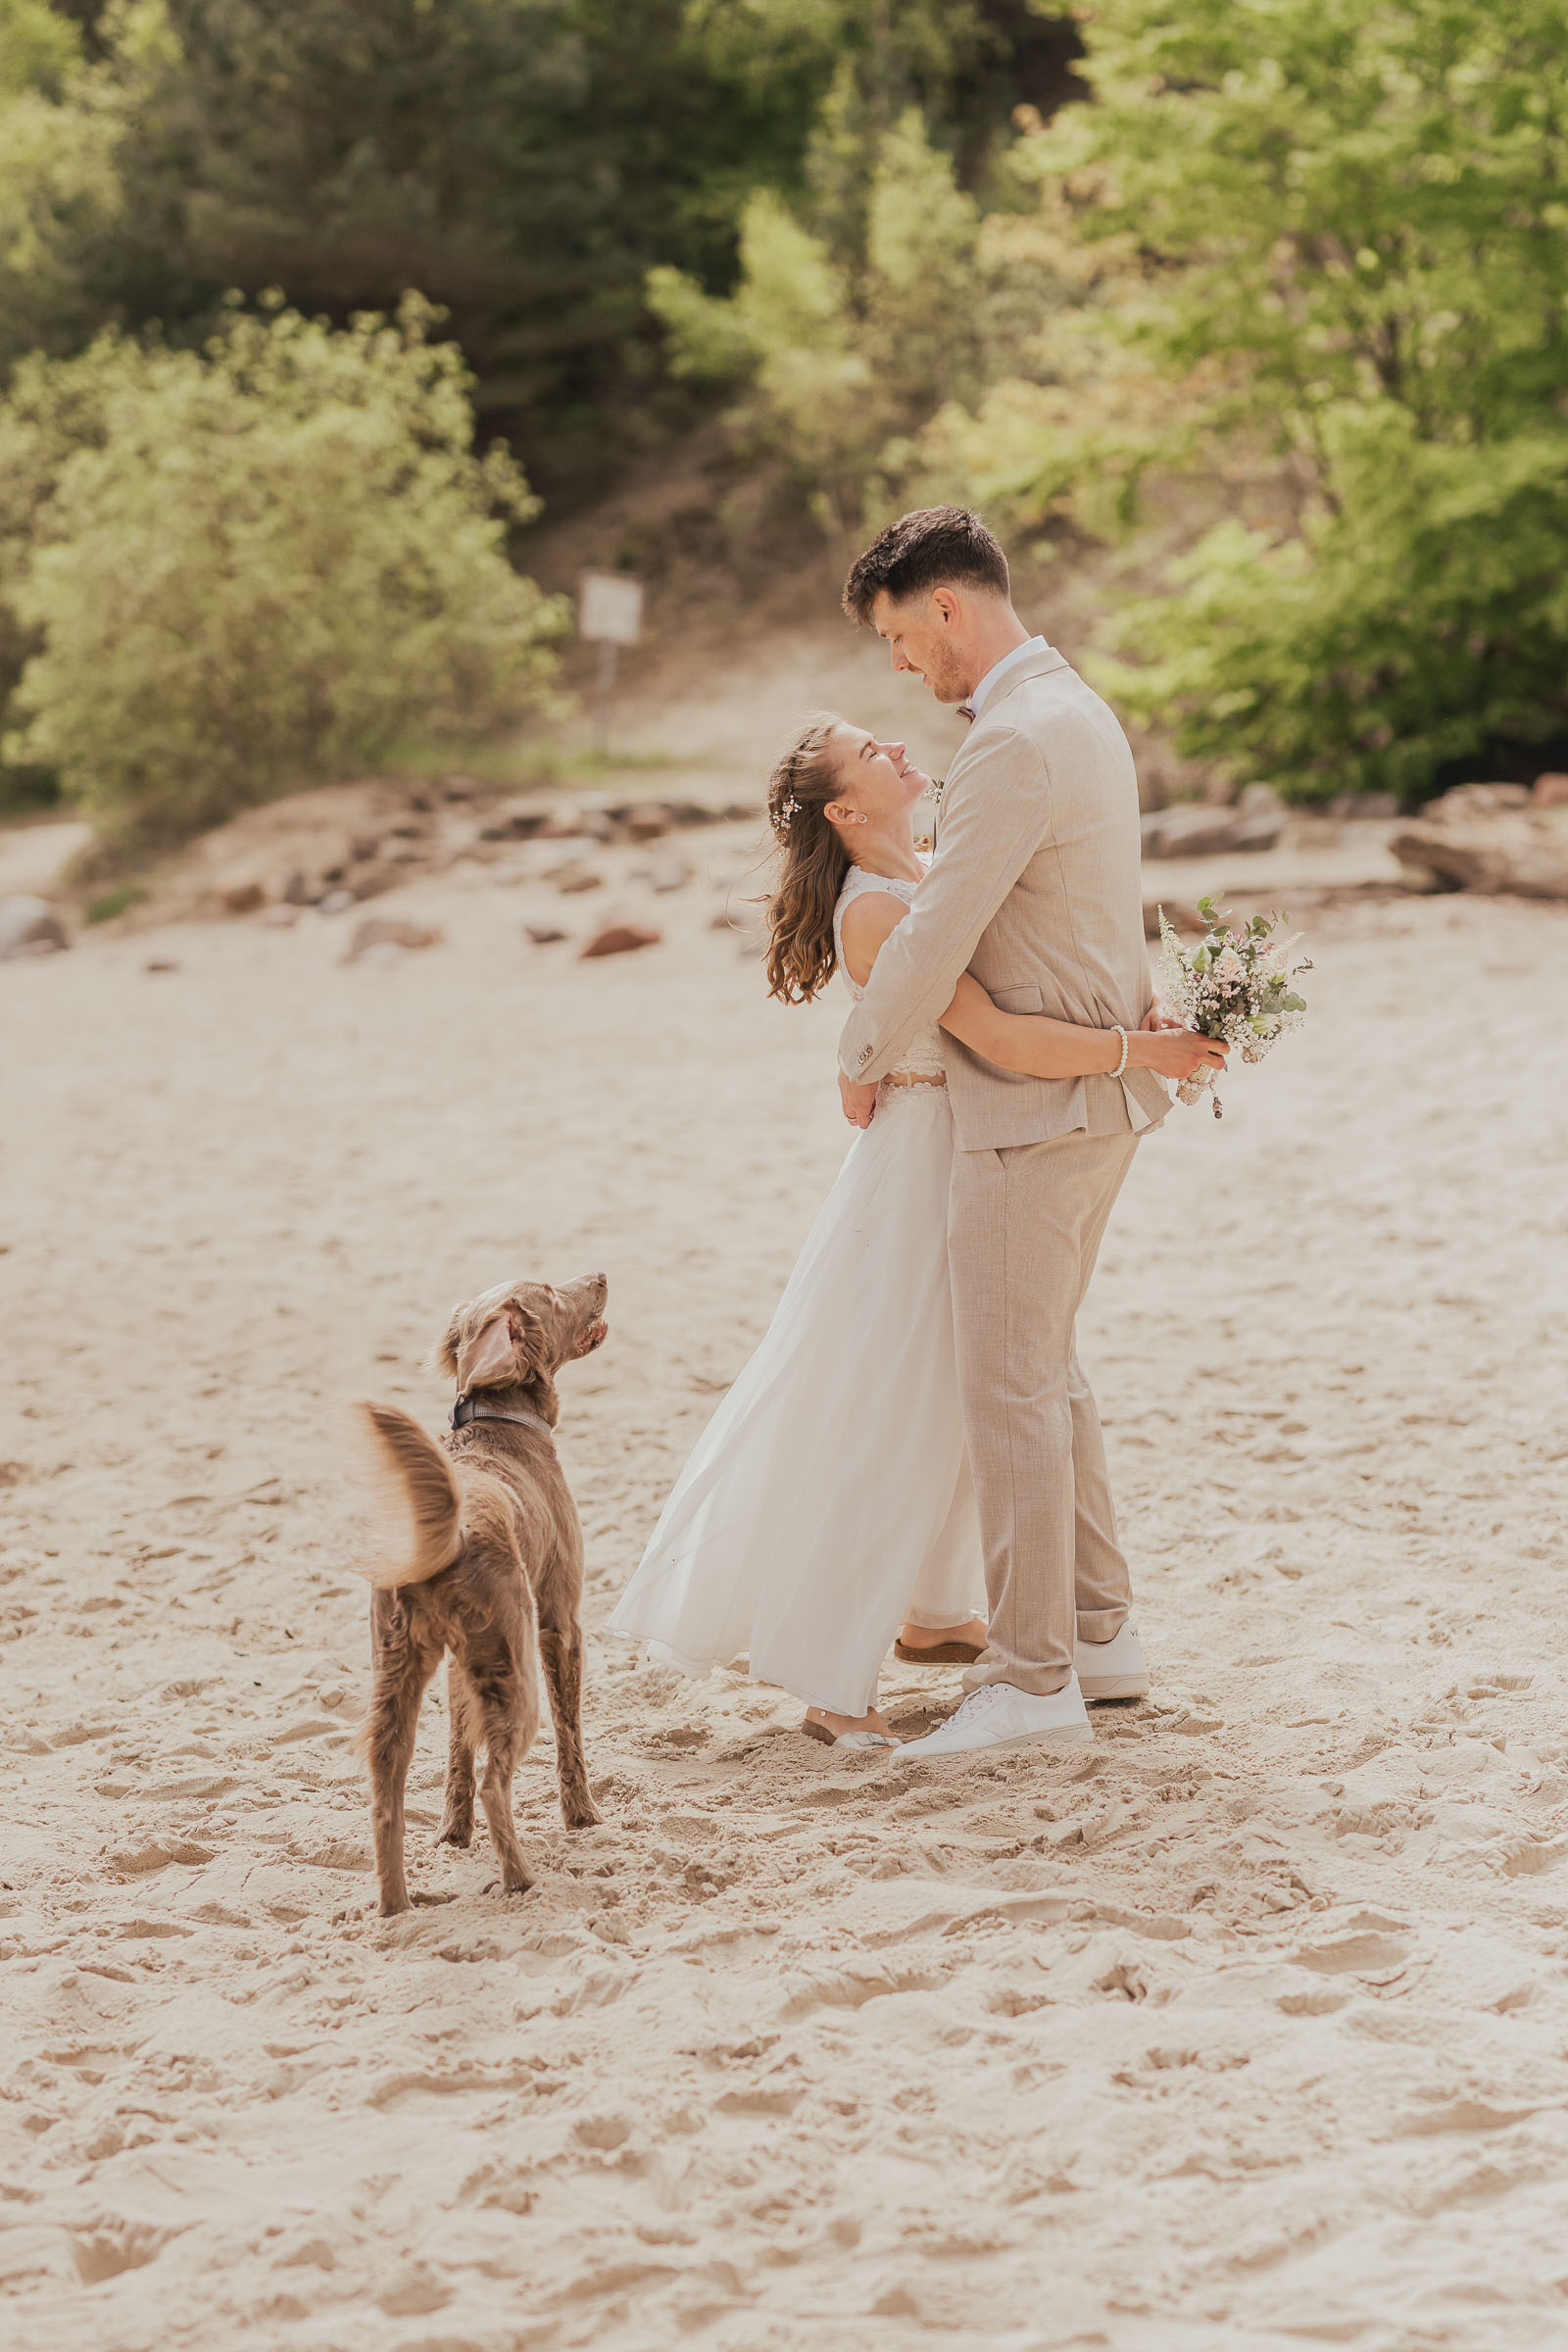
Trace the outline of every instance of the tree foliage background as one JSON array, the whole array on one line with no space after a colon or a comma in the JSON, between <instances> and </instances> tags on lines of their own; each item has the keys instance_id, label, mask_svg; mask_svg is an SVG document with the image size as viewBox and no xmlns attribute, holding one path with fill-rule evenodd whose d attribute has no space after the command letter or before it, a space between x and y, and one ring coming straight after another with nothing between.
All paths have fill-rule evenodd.
<instances>
[{"instance_id":1,"label":"tree foliage background","mask_svg":"<svg viewBox=\"0 0 1568 2352\"><path fill-rule=\"evenodd\" d=\"M1098 672L1122 704L1202 761L1311 798L1370 787L1416 798L1463 772L1528 772L1568 736L1568 601L1559 555L1568 495L1568 0L1100 0L1077 21L1055 0L0 0L0 434L28 453L0 493L0 698L9 698L8 771L195 822L201 792L154 786L180 763L149 736L132 784L123 750L138 703L97 577L151 578L177 540L184 567L220 561L199 514L159 525L145 494L192 414L218 415L249 321L251 486L311 583L321 562L280 453L310 441L300 387L378 413L403 454L366 462L367 481L434 449L463 514L454 562L411 588L457 647L502 610L494 564L529 491L482 454L501 435L557 510L717 409L734 458L841 543L906 503L966 497L1024 548L1069 564L1109 544L1144 550L1147 593L1105 627ZM333 765L374 736L368 682L334 716L246 717L239 752L194 715L185 760L229 801ZM473 694L472 723L501 723L547 688L549 612L531 601L516 674ZM453 341L439 431L377 354L427 368L432 330ZM369 533L360 575L395 604L399 559ZM455 710L437 663L420 693L443 727ZM294 710L316 714L301 631ZM417 290L419 335L382 325ZM229 606L227 662L244 639L243 598Z\"/></svg>"}]
</instances>

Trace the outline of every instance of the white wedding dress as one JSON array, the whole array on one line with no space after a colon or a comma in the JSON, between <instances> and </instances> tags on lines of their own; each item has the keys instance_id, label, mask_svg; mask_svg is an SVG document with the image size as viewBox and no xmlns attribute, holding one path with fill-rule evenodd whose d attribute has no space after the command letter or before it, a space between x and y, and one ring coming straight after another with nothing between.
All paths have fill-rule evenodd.
<instances>
[{"instance_id":1,"label":"white wedding dress","mask_svg":"<svg viewBox=\"0 0 1568 2352\"><path fill-rule=\"evenodd\" d=\"M948 1193L955 1138L936 1028L920 1031L891 1078L923 1082L882 1084L872 1124L858 1135L806 1243L765 1337L717 1410L671 1492L642 1561L610 1620L610 1631L644 1642L655 1657L697 1677L746 1656L750 1673L829 1711L858 1716L874 1705L879 1667L904 1619L936 1628L963 1623L985 1608L980 1534L960 1417L947 1250ZM852 869L834 914L840 968L853 993L838 935L845 906L868 889L912 899L914 886Z\"/></svg>"}]
</instances>

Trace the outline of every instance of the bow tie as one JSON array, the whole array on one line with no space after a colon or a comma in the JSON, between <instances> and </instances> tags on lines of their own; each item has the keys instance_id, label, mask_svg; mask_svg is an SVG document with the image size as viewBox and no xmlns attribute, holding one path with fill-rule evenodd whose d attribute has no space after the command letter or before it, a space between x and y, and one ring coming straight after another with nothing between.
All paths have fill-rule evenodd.
<instances>
[{"instance_id":1,"label":"bow tie","mask_svg":"<svg viewBox=\"0 0 1568 2352\"><path fill-rule=\"evenodd\" d=\"M967 704L957 706L957 715L967 723L972 724L976 716L976 712L973 707Z\"/></svg>"}]
</instances>

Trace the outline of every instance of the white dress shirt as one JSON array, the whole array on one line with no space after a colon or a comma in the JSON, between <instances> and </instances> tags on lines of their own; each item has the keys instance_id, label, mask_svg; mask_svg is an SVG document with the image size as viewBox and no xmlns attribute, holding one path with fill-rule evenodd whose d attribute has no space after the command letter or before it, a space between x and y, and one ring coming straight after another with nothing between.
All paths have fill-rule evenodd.
<instances>
[{"instance_id":1,"label":"white dress shirt","mask_svg":"<svg viewBox=\"0 0 1568 2352\"><path fill-rule=\"evenodd\" d=\"M1036 634L1006 654L986 672L968 699L968 706L978 717L987 701L1006 674L1017 664L1034 654L1051 650L1044 636Z\"/></svg>"}]
</instances>

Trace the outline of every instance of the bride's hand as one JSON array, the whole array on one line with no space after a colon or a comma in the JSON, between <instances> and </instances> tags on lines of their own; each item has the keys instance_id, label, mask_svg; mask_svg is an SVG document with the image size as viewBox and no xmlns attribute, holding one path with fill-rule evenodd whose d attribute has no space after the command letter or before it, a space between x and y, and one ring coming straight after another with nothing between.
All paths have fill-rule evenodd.
<instances>
[{"instance_id":1,"label":"bride's hand","mask_svg":"<svg viewBox=\"0 0 1568 2352\"><path fill-rule=\"evenodd\" d=\"M866 1086L845 1077L841 1071L839 1082L844 1114L851 1123L863 1130L869 1126L875 1111L878 1091L875 1085Z\"/></svg>"},{"instance_id":2,"label":"bride's hand","mask_svg":"<svg viewBox=\"0 0 1568 2352\"><path fill-rule=\"evenodd\" d=\"M1221 1041L1212 1040L1181 1027L1151 1029L1147 1026L1135 1034L1136 1046L1129 1058L1166 1078L1180 1082L1206 1068L1218 1073L1225 1071L1228 1047Z\"/></svg>"}]
</instances>

